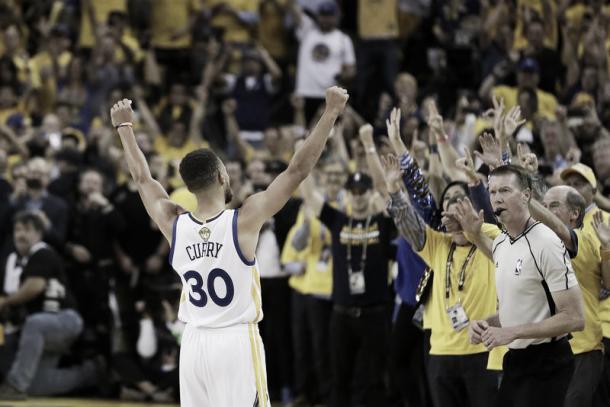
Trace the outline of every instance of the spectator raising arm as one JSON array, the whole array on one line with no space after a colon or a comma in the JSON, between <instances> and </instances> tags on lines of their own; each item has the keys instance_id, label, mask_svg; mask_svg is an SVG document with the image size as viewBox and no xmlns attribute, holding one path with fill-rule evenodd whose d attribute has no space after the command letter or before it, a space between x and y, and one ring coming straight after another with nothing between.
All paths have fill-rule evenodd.
<instances>
[{"instance_id":1,"label":"spectator raising arm","mask_svg":"<svg viewBox=\"0 0 610 407\"><path fill-rule=\"evenodd\" d=\"M394 156L389 156L384 160L386 188L390 196L390 203L388 209L400 234L410 244L414 251L421 251L424 246L426 238L425 227L425 223L410 203L408 198L401 188L402 182L402 174L398 159Z\"/></svg>"},{"instance_id":2,"label":"spectator raising arm","mask_svg":"<svg viewBox=\"0 0 610 407\"><path fill-rule=\"evenodd\" d=\"M427 122L429 129L435 137L438 145L438 149L442 164L446 174L453 180L458 180L465 181L465 178L455 165L456 160L460 158L458 154L450 143L446 134L443 121L443 117L438 112L437 107L434 101L430 101L427 106L428 111Z\"/></svg>"},{"instance_id":3,"label":"spectator raising arm","mask_svg":"<svg viewBox=\"0 0 610 407\"><path fill-rule=\"evenodd\" d=\"M468 240L475 244L481 252L493 261L493 254L492 247L493 241L483 233L482 229L484 213L483 209L477 213L474 209L469 199L467 198L459 201L457 205L456 214L456 218L460 224Z\"/></svg>"},{"instance_id":4,"label":"spectator raising arm","mask_svg":"<svg viewBox=\"0 0 610 407\"><path fill-rule=\"evenodd\" d=\"M593 216L592 226L601 243L600 249L601 259L601 264L603 285L608 289L610 289L610 218L607 223L603 221L603 211L597 211Z\"/></svg>"},{"instance_id":5,"label":"spectator raising arm","mask_svg":"<svg viewBox=\"0 0 610 407\"><path fill-rule=\"evenodd\" d=\"M359 137L365 151L366 159L369 172L372 178L375 189L381 193L385 200L388 198L383 173L383 168L378 155L373 138L373 128L369 123L359 128Z\"/></svg>"}]
</instances>

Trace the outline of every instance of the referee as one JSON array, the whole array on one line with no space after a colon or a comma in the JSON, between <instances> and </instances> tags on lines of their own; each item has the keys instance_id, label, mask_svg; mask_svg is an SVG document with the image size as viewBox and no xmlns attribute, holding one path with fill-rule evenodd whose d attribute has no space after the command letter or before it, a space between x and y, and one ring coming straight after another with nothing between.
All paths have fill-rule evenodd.
<instances>
[{"instance_id":1,"label":"referee","mask_svg":"<svg viewBox=\"0 0 610 407\"><path fill-rule=\"evenodd\" d=\"M568 341L568 334L573 331L581 331L584 327L584 317L581 292L571 265L568 252L557 235L545 225L532 219L528 206L531 196L529 176L519 167L506 165L497 168L491 172L489 182L490 200L495 213L506 230L492 241L481 232L482 219L478 219L468 202L463 202L459 210L459 218L463 228L472 235L472 240L494 261L496 268L496 284L498 299L498 313L484 320L472 321L469 333L472 343L484 343L488 349L507 344L510 350L504 358L503 368L504 375L500 390L500 407L563 406L567 388L574 370L574 357Z\"/></svg>"}]
</instances>

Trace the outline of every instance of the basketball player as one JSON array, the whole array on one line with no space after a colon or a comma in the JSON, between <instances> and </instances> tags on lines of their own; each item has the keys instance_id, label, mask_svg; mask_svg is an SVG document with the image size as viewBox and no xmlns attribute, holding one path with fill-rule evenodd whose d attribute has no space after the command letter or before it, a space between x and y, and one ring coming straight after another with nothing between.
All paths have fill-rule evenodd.
<instances>
[{"instance_id":1,"label":"basketball player","mask_svg":"<svg viewBox=\"0 0 610 407\"><path fill-rule=\"evenodd\" d=\"M178 317L187 324L181 341L180 368L180 394L182 407L215 406L222 407L270 406L267 390L264 352L257 325L262 318L259 274L254 256L260 229L265 222L281 209L302 181L307 177L321 154L333 125L345 106L348 96L344 89L333 87L326 90L326 108L315 128L294 155L287 169L272 182L267 189L246 199L240 209L226 210L226 203L231 201L232 195L227 172L221 160L209 149L199 149L191 152L182 159L178 170L187 187L197 198L196 212L187 212L169 200L167 192L152 177L144 156L137 146L132 129L133 113L130 100L124 99L116 103L111 110L112 123L116 127L123 145L128 166L147 211L171 245L169 261L184 283Z\"/></svg>"}]
</instances>

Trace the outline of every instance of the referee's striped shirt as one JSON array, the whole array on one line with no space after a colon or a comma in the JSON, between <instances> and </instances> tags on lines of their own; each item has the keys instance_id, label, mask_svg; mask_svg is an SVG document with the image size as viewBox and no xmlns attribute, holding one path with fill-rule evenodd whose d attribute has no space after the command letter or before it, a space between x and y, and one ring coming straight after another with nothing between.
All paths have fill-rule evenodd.
<instances>
[{"instance_id":1,"label":"referee's striped shirt","mask_svg":"<svg viewBox=\"0 0 610 407\"><path fill-rule=\"evenodd\" d=\"M499 306L499 316L502 327L510 327L530 323L540 322L555 314L555 304L550 293L568 289L578 284L570 260L570 256L560 238L549 228L537 221L525 229L520 235L512 238L505 232L497 236L493 243L493 257L496 269L496 283ZM542 338L538 339L518 339L509 344L510 349L521 349L533 344L549 342L554 338Z\"/></svg>"}]
</instances>

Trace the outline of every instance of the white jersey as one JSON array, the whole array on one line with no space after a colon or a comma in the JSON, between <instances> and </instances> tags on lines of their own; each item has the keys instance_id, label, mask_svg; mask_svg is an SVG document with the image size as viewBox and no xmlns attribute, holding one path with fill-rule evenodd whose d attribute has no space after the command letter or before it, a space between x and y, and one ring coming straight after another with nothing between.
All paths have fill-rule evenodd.
<instances>
[{"instance_id":1,"label":"white jersey","mask_svg":"<svg viewBox=\"0 0 610 407\"><path fill-rule=\"evenodd\" d=\"M559 237L548 226L536 221L513 239L505 232L497 236L493 243L493 254L496 270L496 283L501 327L509 327L540 322L553 316L556 311L552 293L569 289L578 284L566 249ZM540 338L536 339L516 339L507 346L512 349L521 349L531 345L550 342L553 338Z\"/></svg>"},{"instance_id":2,"label":"white jersey","mask_svg":"<svg viewBox=\"0 0 610 407\"><path fill-rule=\"evenodd\" d=\"M190 213L185 213L178 216L174 222L169 262L182 279L183 287L178 315L179 320L196 327L213 328L221 328L239 324L256 323L262 319L260 279L255 260L249 262L240 250L237 234L238 210L225 210L218 215L204 222L198 220Z\"/></svg>"}]
</instances>

